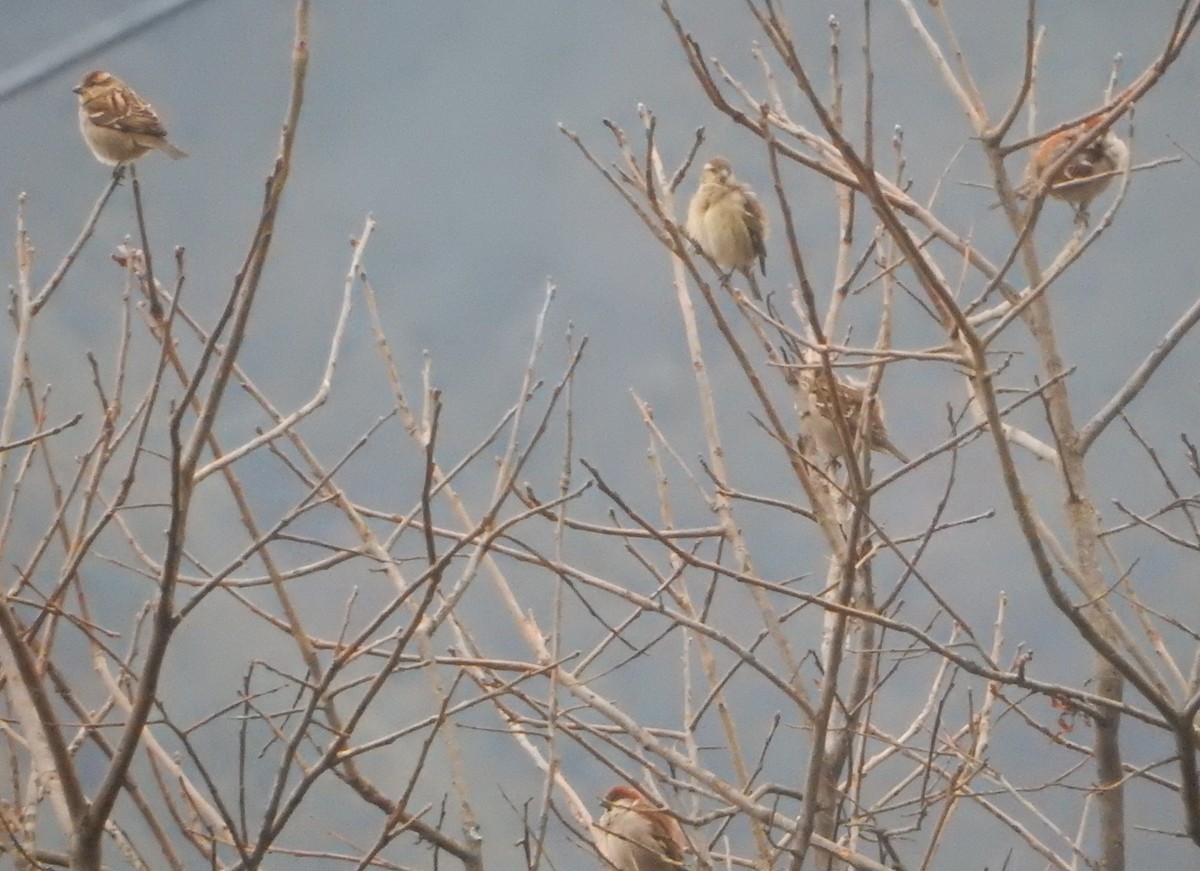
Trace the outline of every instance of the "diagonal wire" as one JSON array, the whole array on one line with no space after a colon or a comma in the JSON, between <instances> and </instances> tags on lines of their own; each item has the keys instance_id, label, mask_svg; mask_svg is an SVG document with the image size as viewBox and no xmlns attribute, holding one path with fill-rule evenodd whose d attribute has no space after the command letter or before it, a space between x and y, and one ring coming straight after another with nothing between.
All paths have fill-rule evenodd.
<instances>
[{"instance_id":1,"label":"diagonal wire","mask_svg":"<svg viewBox=\"0 0 1200 871\"><path fill-rule=\"evenodd\" d=\"M118 43L157 24L189 6L197 4L203 0L149 0L138 6L100 22L79 32L33 58L0 73L0 103L56 74L65 68L102 49Z\"/></svg>"}]
</instances>

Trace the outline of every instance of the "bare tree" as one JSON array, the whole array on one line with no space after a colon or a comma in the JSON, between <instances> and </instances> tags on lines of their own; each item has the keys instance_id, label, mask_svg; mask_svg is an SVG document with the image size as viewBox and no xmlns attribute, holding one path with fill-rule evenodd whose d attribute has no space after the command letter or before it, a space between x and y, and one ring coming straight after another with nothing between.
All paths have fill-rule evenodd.
<instances>
[{"instance_id":1,"label":"bare tree","mask_svg":"<svg viewBox=\"0 0 1200 871\"><path fill-rule=\"evenodd\" d=\"M211 326L188 309L182 248L169 282L154 262L136 174L129 170L139 240L113 253L125 286L121 331L108 359L87 355L92 406L62 411L41 371L79 362L77 349L48 347L37 330L102 211L119 200L121 172L106 186L76 243L39 287L22 215L10 375L0 426L0 546L6 570L0 620L7 775L0 796L0 847L19 869L365 867L463 866L606 867L594 850L597 777L633 784L679 820L695 867L899 869L984 866L978 846L1000 847L1006 867L1125 869L1134 830L1126 812L1133 789L1175 809L1182 823L1138 837L1153 845L1200 847L1200 797L1195 764L1198 629L1173 610L1188 588L1150 586L1119 548L1125 535L1151 532L1162 549L1200 550L1193 495L1123 414L1200 318L1196 302L1084 424L1048 301L1054 283L1106 238L1135 172L1164 162L1086 161L1178 60L1200 17L1196 2L1184 2L1147 69L1075 120L1018 139L1012 129L1034 102L1041 42L1030 3L1022 84L1002 112L985 105L944 4L898 4L968 121L1008 226L1001 255L991 255L916 192L899 131L886 161L877 152L869 2L865 7L861 70L847 71L840 23L831 20L827 99L774 0L744 6L763 36L753 86L712 58L670 0L660 3L700 89L746 138L736 166L760 166L772 189L759 192L775 222L768 279L721 269L688 237L684 217L705 142L663 143L654 111L642 107L637 137L611 122L612 159L575 132L563 131L663 248L684 333L703 456L688 459L689 423L661 420L638 394L632 408L646 444L644 486L577 453L578 427L609 427L575 406L573 385L588 342L568 333L560 361L545 375L550 285L510 407L486 431L445 444L442 395L428 360L414 391L389 341L367 266L373 219L355 237L317 383L303 402L280 404L253 374L250 325L301 125L309 50L309 0L297 2L290 102L243 264ZM315 423L328 413L356 299L364 302L386 389L372 424L331 444ZM1105 520L1091 486L1092 448L1118 418L1162 479L1163 504ZM880 401L918 380L940 385L941 436L876 465L872 450L886 447ZM1009 595L1053 606L1081 659L1074 681L1032 659L1030 639L1010 638ZM991 561L1019 552L1030 571L981 607L969 566L947 566L936 553L964 531L984 528ZM832 189L838 240L830 252L803 243L799 185L816 181ZM1063 217L1048 195L1077 204L1073 233L1045 267L1040 226ZM981 467L1002 484L991 504L964 512ZM732 360L743 380L731 396L713 376L714 360ZM1049 162L1014 184L1010 164L1033 148ZM729 438L728 419L751 409L757 439ZM847 119L847 80L862 81L862 119ZM773 492L745 484L747 468L771 468ZM520 858L483 819L510 821ZM1185 474L1200 476L1200 453L1184 438ZM1082 163L1106 180L1078 196ZM891 407L897 433L915 409ZM1068 131L1063 148L1038 144Z\"/></svg>"},{"instance_id":2,"label":"bare tree","mask_svg":"<svg viewBox=\"0 0 1200 871\"><path fill-rule=\"evenodd\" d=\"M984 103L944 3L899 5L970 124L1011 227L1012 244L995 260L912 196L900 133L893 140L895 170L882 170L875 149L871 6L865 6L863 119L847 123L840 26L831 19L830 98L823 98L792 35L796 27L773 1L746 4L762 33L759 92L709 57L669 0L661 4L697 81L715 108L744 130L769 168L781 231L771 248L784 284L760 306L720 273L682 229L677 195L704 138L668 169L651 111L643 111L643 145L613 126L619 158L613 170L573 133L568 133L671 255L708 441L706 494L721 533L720 557L671 541L669 508L654 522L605 491L676 563L656 579L666 597L697 570L742 586L763 615L757 666L776 677L781 707L793 713L809 740L789 787L804 797L802 806L787 813L747 798L777 792L757 783L761 771L740 755L747 725L725 719L721 785L690 739L698 725L689 707L678 731L690 756L630 731L638 751L686 772L694 823L712 802L761 822L741 856L751 867L803 867L809 856L816 867L929 867L949 843L964 802L983 810L1049 867L1124 869L1129 831L1125 810L1129 782L1143 780L1178 794L1187 836L1199 846L1194 758L1196 684L1179 660L1190 654L1163 639L1167 628L1195 636L1138 594L1128 562L1119 555L1104 523L1088 484L1088 451L1195 324L1200 307L1192 305L1113 397L1088 422L1079 424L1046 292L1115 221L1132 171L1158 166L1113 159L1086 198L1058 179L1173 68L1200 15L1191 2L1180 7L1160 53L1130 84L1081 117L1015 142L1010 132L1023 109L1033 107L1040 40L1029 3L1024 77L1010 104L998 112ZM1005 641L1005 596L1001 595L991 636L959 613L951 579L938 579L921 558L949 529L989 517L946 518L960 450L970 442L989 445L1008 498L1006 504L1045 596L1094 654L1091 676L1078 684L1038 680L1026 650ZM743 371L762 428L786 455L806 502L796 506L739 490L725 459L737 450L721 440L701 344L701 317L712 322ZM946 437L897 470L876 476L870 465L874 404L890 367L956 372L969 400L950 412ZM774 506L818 530L828 558L824 584L813 589L760 577L745 517L751 504ZM832 182L839 206L839 238L829 290L822 294L809 277L813 259L797 232L795 181L810 173ZM1079 755L1056 776L1025 789L990 756L1000 725L1014 720ZM880 502L931 463L944 470L945 491L922 531L900 538ZM1075 234L1045 268L1036 231L1048 193L1079 203ZM821 392L843 444L860 446L840 473L813 450L812 393ZM822 641L806 678L803 657L781 625L813 605L824 611ZM910 345L893 340L893 312L899 304L920 306L942 342ZM1129 719L1157 734L1162 758L1149 764L1126 762L1118 727ZM1051 159L1014 185L1004 159L1066 130L1069 146L1037 150ZM901 727L884 728L898 706L887 687L916 681L926 680L925 706ZM1084 794L1073 829L1054 822L1059 807L1040 795ZM1092 227L1086 201L1115 178L1115 197ZM1003 348L1028 343L1037 365L1019 369ZM834 389L843 370L863 369L868 380L852 391ZM1170 513L1186 510L1179 486L1162 469ZM717 706L731 681L715 671L705 675ZM702 863L729 861L711 839L698 845ZM1070 734L1076 721L1091 723L1092 741L1079 744ZM865 330L875 338L869 346L834 337ZM873 312L847 303L858 294L877 301ZM1043 486L1048 473L1059 482L1057 498ZM873 225L860 243L865 205ZM795 117L796 104L815 120L815 127ZM1018 410L1029 403L1043 420L1037 421ZM982 287L972 300L963 299L965 286ZM659 768L663 781L678 784L677 775ZM1178 543L1191 536L1159 530ZM1027 470L1017 453L1038 461Z\"/></svg>"}]
</instances>

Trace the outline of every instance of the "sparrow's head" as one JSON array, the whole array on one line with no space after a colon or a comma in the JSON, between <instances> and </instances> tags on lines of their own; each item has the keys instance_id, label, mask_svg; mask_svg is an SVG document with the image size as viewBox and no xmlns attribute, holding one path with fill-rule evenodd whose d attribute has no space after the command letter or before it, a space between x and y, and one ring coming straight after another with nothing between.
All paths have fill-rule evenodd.
<instances>
[{"instance_id":1,"label":"sparrow's head","mask_svg":"<svg viewBox=\"0 0 1200 871\"><path fill-rule=\"evenodd\" d=\"M104 71L96 70L85 75L79 85L73 89L74 93L80 96L81 101L85 102L113 91L124 88L124 83L116 77Z\"/></svg>"},{"instance_id":2,"label":"sparrow's head","mask_svg":"<svg viewBox=\"0 0 1200 871\"><path fill-rule=\"evenodd\" d=\"M712 182L723 183L727 182L732 176L732 169L728 160L721 157L716 157L707 162L704 166L702 171L701 178L701 183L710 183Z\"/></svg>"},{"instance_id":3,"label":"sparrow's head","mask_svg":"<svg viewBox=\"0 0 1200 871\"><path fill-rule=\"evenodd\" d=\"M1030 181L1041 177L1071 149L1077 150L1056 173L1048 194L1083 207L1110 185L1114 175L1125 167L1129 157L1128 147L1111 128L1084 148L1078 150L1076 144L1101 122L1102 111L1086 119L1075 126L1059 132L1043 141L1035 151L1026 174Z\"/></svg>"},{"instance_id":4,"label":"sparrow's head","mask_svg":"<svg viewBox=\"0 0 1200 871\"><path fill-rule=\"evenodd\" d=\"M643 795L635 788L626 784L620 784L609 789L600 803L606 808L621 807L631 807L645 802Z\"/></svg>"},{"instance_id":5,"label":"sparrow's head","mask_svg":"<svg viewBox=\"0 0 1200 871\"><path fill-rule=\"evenodd\" d=\"M1058 160L1065 152L1081 139L1089 134L1102 120L1103 112L1099 112L1074 126L1058 132L1042 141L1034 152L1033 162L1036 170L1043 171ZM1105 155L1111 152L1123 152L1127 149L1111 127L1104 134L1079 153L1085 156Z\"/></svg>"}]
</instances>

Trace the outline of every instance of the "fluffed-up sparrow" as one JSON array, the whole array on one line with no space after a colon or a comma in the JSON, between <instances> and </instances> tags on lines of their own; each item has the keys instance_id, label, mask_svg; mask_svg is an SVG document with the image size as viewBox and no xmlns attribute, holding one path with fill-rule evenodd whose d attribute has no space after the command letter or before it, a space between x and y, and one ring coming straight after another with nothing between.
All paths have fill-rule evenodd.
<instances>
[{"instance_id":1,"label":"fluffed-up sparrow","mask_svg":"<svg viewBox=\"0 0 1200 871\"><path fill-rule=\"evenodd\" d=\"M805 372L800 377L800 387L805 396L801 417L807 431L821 451L835 461L849 453L836 424L836 411L843 416L847 437L854 439L858 431L866 393L865 386L835 378L837 397L836 405L824 372ZM864 437L868 447L874 451L888 453L904 464L910 460L891 441L885 427L880 399L877 394L872 400Z\"/></svg>"},{"instance_id":2,"label":"fluffed-up sparrow","mask_svg":"<svg viewBox=\"0 0 1200 871\"><path fill-rule=\"evenodd\" d=\"M154 110L120 79L104 71L93 71L84 76L79 86L74 89L80 100L79 115L80 128L86 143L100 162L111 165L127 164L139 158L152 149L160 150L174 159L186 157L186 153L169 142L166 137L166 131Z\"/></svg>"},{"instance_id":3,"label":"fluffed-up sparrow","mask_svg":"<svg viewBox=\"0 0 1200 871\"><path fill-rule=\"evenodd\" d=\"M755 260L765 276L767 221L763 207L751 190L734 178L730 162L724 158L716 157L707 162L702 169L699 186L689 205L686 227L688 233L707 255L730 274L734 270L740 270L751 280ZM757 296L757 288L752 282L751 286Z\"/></svg>"},{"instance_id":4,"label":"fluffed-up sparrow","mask_svg":"<svg viewBox=\"0 0 1200 871\"><path fill-rule=\"evenodd\" d=\"M686 843L678 822L668 813L650 803L641 791L625 783L610 788L602 800L605 811L596 825L596 845L605 862L606 871L679 871L683 866L683 859Z\"/></svg>"},{"instance_id":5,"label":"fluffed-up sparrow","mask_svg":"<svg viewBox=\"0 0 1200 871\"><path fill-rule=\"evenodd\" d=\"M1054 197L1074 205L1079 212L1085 212L1089 204L1112 183L1116 173L1124 169L1129 157L1128 147L1110 128L1070 158L1049 181L1047 192ZM1031 196L1047 170L1076 143L1100 122L1098 115L1087 119L1075 126L1059 132L1043 140L1033 152L1026 167L1025 180L1018 190L1023 196Z\"/></svg>"}]
</instances>

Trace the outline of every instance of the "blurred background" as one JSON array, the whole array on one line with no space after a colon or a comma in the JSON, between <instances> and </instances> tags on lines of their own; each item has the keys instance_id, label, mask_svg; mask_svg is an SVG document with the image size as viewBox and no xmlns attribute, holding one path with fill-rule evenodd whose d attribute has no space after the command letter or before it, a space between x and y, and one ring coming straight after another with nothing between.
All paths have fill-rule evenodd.
<instances>
[{"instance_id":1,"label":"blurred background","mask_svg":"<svg viewBox=\"0 0 1200 871\"><path fill-rule=\"evenodd\" d=\"M785 294L790 281L762 146L711 108L696 84L661 9L649 0L398 3L314 3L308 89L293 168L243 365L282 409L301 403L317 386L355 237L370 214L379 222L365 257L395 352L413 384L427 353L447 406L441 446L449 458L468 451L516 399L538 312L553 284L543 373L551 380L566 358L566 331L589 340L575 392L575 449L639 505L653 506L653 482L642 460L647 440L630 391L652 404L658 422L689 462L703 451L695 391L665 252L557 127L574 129L606 163L618 154L602 119L621 125L640 144L639 103L657 114L659 145L668 161L682 161L699 126L706 129L701 159L722 153L761 195L776 225L764 288ZM187 249L186 307L211 324L245 255L275 151L288 94L294 3L194 0L120 38L103 39L155 3L63 0L50 4L6 4L1 32L0 225L15 230L19 195L37 257L34 282L44 280L70 245L109 176L78 137L74 86L89 69L110 70L153 104L187 161L150 155L139 164L159 278L168 280L174 246ZM1136 175L1115 225L1051 291L1081 421L1101 406L1196 296L1200 132L1195 45L1118 130L1132 139L1136 161L1183 153L1185 160ZM898 9L879 3L873 9L877 154L886 167L898 126L914 195L995 260L1013 241L997 210L966 119ZM1117 55L1125 84L1159 52L1175 12L1170 3L1062 0L1038 10L1046 34L1038 85L1038 130L1098 106ZM136 228L127 184L117 192L78 264L39 323L34 367L55 386L58 411L94 410L86 353L109 358L119 333L123 273L108 256ZM931 574L962 578L950 594L964 614L987 625L999 588L1013 593L1010 636L1036 643L1043 678L1081 681L1088 667L1043 599L1025 551L978 560L997 533L981 525L941 539L926 563ZM357 306L331 403L306 428L306 436L330 458L340 456L391 404L362 307ZM754 405L714 329L705 326L710 368L738 486L792 500L801 498L775 448L749 417ZM995 118L1005 111L1021 78L1025 22L1016 6L948 4L976 82ZM911 456L946 437L945 403L965 400L954 372L898 364L882 387L894 440ZM1176 472L1186 472L1177 436L1197 430L1197 342L1189 340L1130 410L1130 418ZM861 2L792 3L794 31L812 70L827 70L830 15L841 22L849 118L861 107ZM704 48L759 94L762 80L749 50L759 35L741 6L720 0L690 0L677 8ZM1096 446L1094 495L1147 509L1163 500L1148 463L1118 424ZM837 227L832 187L818 177L797 172L787 180L814 282L828 293ZM207 643L206 624L229 616L198 614L171 663L176 675L233 692L240 656ZM764 577L784 578L823 569L776 519L749 530ZM959 516L1006 506L987 446L967 451L953 508ZM486 831L510 825L515 817L499 797L501 779L515 779L507 795L525 795L540 775L512 754L492 757L498 784L480 789ZM895 517L938 498L947 469L934 465L881 496L880 515ZM895 344L918 348L937 339L918 305L897 299ZM1052 253L1072 231L1070 209L1051 201L1037 230ZM1152 577L1190 577L1186 566L1132 548L1121 555ZM404 474L352 462L346 480L364 488L404 485ZM859 344L874 334L876 299L865 294L847 309ZM220 543L229 519L218 509L195 518L196 535ZM1155 801L1141 821L1173 829L1178 809ZM600 792L611 776L579 758L577 776ZM12 243L0 254L0 279L16 282ZM229 421L232 445L258 420ZM1197 615L1194 598L1157 604ZM558 468L545 468L538 489L552 489ZM1045 435L1032 403L1023 422ZM1013 373L1021 372L1023 346L1013 344ZM795 116L816 125L795 94ZM707 522L695 507L679 524ZM1019 176L1025 156L1013 156L1009 172ZM962 296L981 290L971 275Z\"/></svg>"}]
</instances>

